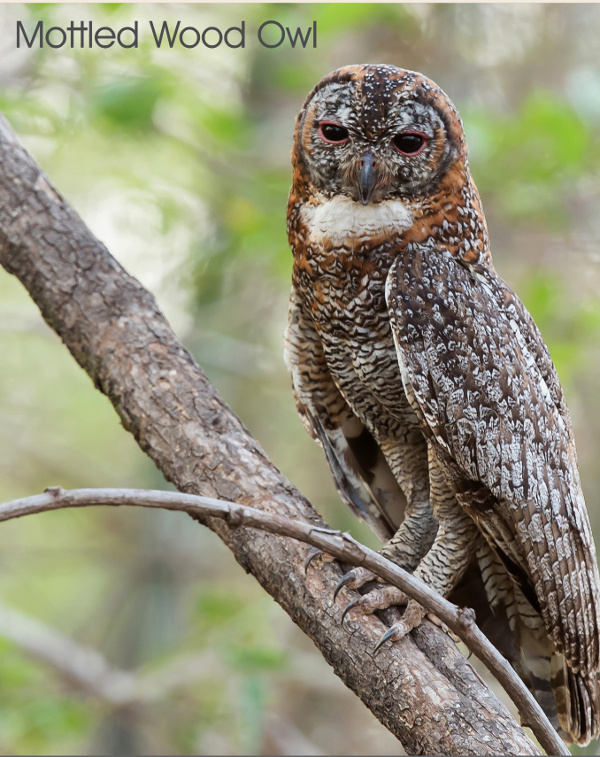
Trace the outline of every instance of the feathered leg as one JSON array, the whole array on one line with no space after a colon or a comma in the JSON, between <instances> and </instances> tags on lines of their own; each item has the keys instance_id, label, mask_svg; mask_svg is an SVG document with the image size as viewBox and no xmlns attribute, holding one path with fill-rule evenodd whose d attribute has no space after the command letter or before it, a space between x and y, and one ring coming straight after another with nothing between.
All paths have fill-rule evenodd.
<instances>
[{"instance_id":1,"label":"feathered leg","mask_svg":"<svg viewBox=\"0 0 600 757\"><path fill-rule=\"evenodd\" d=\"M457 502L453 491L447 482L434 446L430 443L428 451L431 508L439 525L433 544L413 572L415 576L444 596L448 596L466 570L479 543L479 532L473 520L468 516ZM407 605L405 612L401 619L389 629L379 643L391 638L401 638L421 622L427 612L414 600L409 600L405 594L396 588L385 585L381 588L375 588L352 605L360 610L363 615L395 605Z\"/></svg>"}]
</instances>

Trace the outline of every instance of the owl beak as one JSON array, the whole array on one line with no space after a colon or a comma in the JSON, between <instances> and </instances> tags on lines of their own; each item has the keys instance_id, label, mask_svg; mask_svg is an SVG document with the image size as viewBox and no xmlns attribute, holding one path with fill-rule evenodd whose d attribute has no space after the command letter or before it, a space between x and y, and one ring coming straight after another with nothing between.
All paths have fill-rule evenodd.
<instances>
[{"instance_id":1,"label":"owl beak","mask_svg":"<svg viewBox=\"0 0 600 757\"><path fill-rule=\"evenodd\" d=\"M363 205L367 205L371 200L375 187L377 179L377 175L375 168L376 158L372 153L368 152L362 157L358 177L358 187L360 200Z\"/></svg>"}]
</instances>

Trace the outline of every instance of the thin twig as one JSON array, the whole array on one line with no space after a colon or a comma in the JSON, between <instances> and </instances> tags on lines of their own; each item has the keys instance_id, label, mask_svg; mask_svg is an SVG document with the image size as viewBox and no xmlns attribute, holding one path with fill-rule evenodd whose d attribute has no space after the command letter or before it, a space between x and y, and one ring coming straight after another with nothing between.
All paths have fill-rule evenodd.
<instances>
[{"instance_id":1,"label":"thin twig","mask_svg":"<svg viewBox=\"0 0 600 757\"><path fill-rule=\"evenodd\" d=\"M353 539L349 534L322 528L231 502L183 493L152 490L120 489L89 489L65 490L60 487L51 487L41 494L0 504L0 521L62 508L101 505L125 505L158 508L181 511L191 514L225 519L230 528L249 527L292 538L316 547L346 563L367 568L417 601L446 624L487 667L504 688L517 707L522 719L531 729L547 754L566 755L570 753L549 722L541 708L511 666L494 647L476 625L473 610L458 608L394 563Z\"/></svg>"}]
</instances>

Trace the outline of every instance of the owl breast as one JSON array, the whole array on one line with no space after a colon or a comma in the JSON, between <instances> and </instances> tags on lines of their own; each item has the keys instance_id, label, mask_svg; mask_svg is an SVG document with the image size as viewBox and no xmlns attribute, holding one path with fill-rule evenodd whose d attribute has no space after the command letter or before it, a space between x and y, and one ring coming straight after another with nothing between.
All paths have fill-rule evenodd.
<instances>
[{"instance_id":1,"label":"owl breast","mask_svg":"<svg viewBox=\"0 0 600 757\"><path fill-rule=\"evenodd\" d=\"M359 321L353 331L342 336L334 331L320 330L325 355L332 377L354 413L367 427L380 443L391 436L405 435L407 431L418 428L418 421L408 402L403 386L391 334L377 324L363 329Z\"/></svg>"},{"instance_id":2,"label":"owl breast","mask_svg":"<svg viewBox=\"0 0 600 757\"><path fill-rule=\"evenodd\" d=\"M377 439L418 427L418 421L405 395L385 299L385 281L394 257L390 252L390 240L396 238L399 229L408 228L412 220L412 213L402 202L394 200L364 206L345 197L339 196L315 205L304 204L298 213L299 231L306 240L304 262L295 271L295 283L309 307L321 340L331 375L353 411L367 426Z\"/></svg>"}]
</instances>

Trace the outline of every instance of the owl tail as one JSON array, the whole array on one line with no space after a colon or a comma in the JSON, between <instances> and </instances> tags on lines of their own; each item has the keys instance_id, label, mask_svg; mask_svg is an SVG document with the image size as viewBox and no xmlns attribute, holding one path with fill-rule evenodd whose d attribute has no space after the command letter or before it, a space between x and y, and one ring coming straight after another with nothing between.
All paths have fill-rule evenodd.
<instances>
[{"instance_id":1,"label":"owl tail","mask_svg":"<svg viewBox=\"0 0 600 757\"><path fill-rule=\"evenodd\" d=\"M498 649L510 662L536 699L559 734L565 741L583 746L600 735L600 671L589 673L575 672L567 666L564 654L557 653L540 614L529 603L517 585L511 581L495 554L486 544L482 542L476 558L467 571L460 584L448 598L460 606L469 606L475 608L478 625Z\"/></svg>"},{"instance_id":2,"label":"owl tail","mask_svg":"<svg viewBox=\"0 0 600 757\"><path fill-rule=\"evenodd\" d=\"M516 625L520 644L520 658L513 663L517 671L539 704L554 727L558 731L562 738L569 738L567 730L562 727L562 720L559 716L559 709L564 709L564 704L568 698L564 691L564 686L562 682L563 672L566 668L564 657L560 655L553 655L554 648L552 643L546 634L541 616L529 616L527 626L523 621L523 616L517 616L511 625ZM555 665L555 661L561 659L557 666L560 670L556 682L553 673ZM560 690L561 704L558 703L558 695L554 693Z\"/></svg>"},{"instance_id":3,"label":"owl tail","mask_svg":"<svg viewBox=\"0 0 600 757\"><path fill-rule=\"evenodd\" d=\"M582 746L587 745L592 739L597 738L600 732L600 673L596 671L588 674L581 672L576 673L566 665L565 657L561 654L553 654L551 661L551 681L555 696L558 721L568 740Z\"/></svg>"},{"instance_id":4,"label":"owl tail","mask_svg":"<svg viewBox=\"0 0 600 757\"><path fill-rule=\"evenodd\" d=\"M554 651L554 646L548 636L539 634L541 629L527 628L520 623L521 658L517 667L519 673L562 738L568 742L584 746L600 734L600 673L596 672L589 674L581 672L576 673L567 665L564 655Z\"/></svg>"},{"instance_id":5,"label":"owl tail","mask_svg":"<svg viewBox=\"0 0 600 757\"><path fill-rule=\"evenodd\" d=\"M548 637L540 638L537 632L521 628L521 648L520 673L540 705L561 737L568 742L584 746L599 735L600 721L598 714L600 707L600 674L596 672L590 674L576 673L568 667L564 655L555 652L551 641Z\"/></svg>"}]
</instances>

